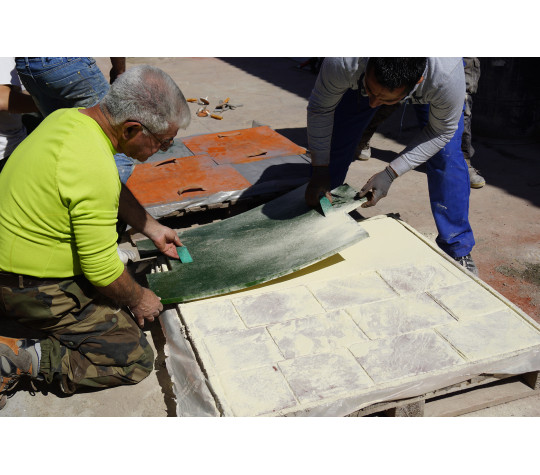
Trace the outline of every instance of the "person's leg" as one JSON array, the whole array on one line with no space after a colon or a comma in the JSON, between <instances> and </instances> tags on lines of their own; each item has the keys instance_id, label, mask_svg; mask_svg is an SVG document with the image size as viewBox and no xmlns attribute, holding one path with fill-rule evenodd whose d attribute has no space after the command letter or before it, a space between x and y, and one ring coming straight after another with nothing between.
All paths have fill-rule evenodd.
<instances>
[{"instance_id":1,"label":"person's leg","mask_svg":"<svg viewBox=\"0 0 540 475\"><path fill-rule=\"evenodd\" d=\"M331 145L331 149L329 170L331 178L331 187L334 188L343 184L345 180L349 167L354 159L354 153L363 132L373 117L377 109L369 107L369 100L359 95L358 91L350 89L343 96L334 113L334 122Z\"/></svg>"},{"instance_id":2,"label":"person's leg","mask_svg":"<svg viewBox=\"0 0 540 475\"><path fill-rule=\"evenodd\" d=\"M135 160L129 157L122 153L117 153L114 157L117 168L119 173L120 181L124 184L126 184L133 171L135 164Z\"/></svg>"},{"instance_id":3,"label":"person's leg","mask_svg":"<svg viewBox=\"0 0 540 475\"><path fill-rule=\"evenodd\" d=\"M59 281L23 277L22 284L15 286L4 285L6 278L0 279L3 300L0 305L0 314L3 318L12 319L30 329L44 333L49 337L40 340L41 352L39 370L48 384L58 379L64 392L72 393L79 387L105 388L126 384L136 384L149 375L153 368L154 354L144 334L130 315L124 310L116 307L99 293L87 280L81 277Z\"/></svg>"},{"instance_id":4,"label":"person's leg","mask_svg":"<svg viewBox=\"0 0 540 475\"><path fill-rule=\"evenodd\" d=\"M466 94L465 98L464 121L464 125L462 137L462 143L461 147L465 160L469 167L471 166L470 158L474 155L474 149L472 146L472 136L471 132L472 114L472 98L470 94Z\"/></svg>"},{"instance_id":5,"label":"person's leg","mask_svg":"<svg viewBox=\"0 0 540 475\"><path fill-rule=\"evenodd\" d=\"M41 113L45 116L60 108L83 107L89 107L95 105L107 92L110 86L93 58L82 57L78 58L46 57L38 58L16 58L17 71L23 85L32 96Z\"/></svg>"},{"instance_id":6,"label":"person's leg","mask_svg":"<svg viewBox=\"0 0 540 475\"><path fill-rule=\"evenodd\" d=\"M21 81L33 98L41 113L45 116L60 108L83 107L90 107L96 104L106 95L110 86L93 58L82 57L76 58L49 57L44 58L16 58L16 67ZM115 160L121 181L125 184L133 171L134 160L124 154L115 154Z\"/></svg>"},{"instance_id":7,"label":"person's leg","mask_svg":"<svg viewBox=\"0 0 540 475\"><path fill-rule=\"evenodd\" d=\"M371 156L371 151L370 142L378 127L388 118L393 114L393 112L401 107L401 103L390 105L383 105L379 107L368 125L365 129L357 146L355 153L355 158L362 160L368 160Z\"/></svg>"},{"instance_id":8,"label":"person's leg","mask_svg":"<svg viewBox=\"0 0 540 475\"><path fill-rule=\"evenodd\" d=\"M468 220L470 187L468 168L461 150L461 141L463 129L463 113L457 130L450 142L439 152L426 162L427 170L428 186L432 211L439 234L436 239L438 246L446 253L455 259L466 256L470 253L475 243L473 233ZM429 105L414 105L420 125L424 126L427 122L429 110Z\"/></svg>"},{"instance_id":9,"label":"person's leg","mask_svg":"<svg viewBox=\"0 0 540 475\"><path fill-rule=\"evenodd\" d=\"M485 180L480 174L477 169L473 167L471 159L475 153L472 143L472 115L473 99L472 95L477 91L480 74L480 64L478 58L464 58L464 70L466 82L466 91L464 117L464 129L462 137L462 150L469 169L470 184L472 188L482 188L485 184Z\"/></svg>"}]
</instances>

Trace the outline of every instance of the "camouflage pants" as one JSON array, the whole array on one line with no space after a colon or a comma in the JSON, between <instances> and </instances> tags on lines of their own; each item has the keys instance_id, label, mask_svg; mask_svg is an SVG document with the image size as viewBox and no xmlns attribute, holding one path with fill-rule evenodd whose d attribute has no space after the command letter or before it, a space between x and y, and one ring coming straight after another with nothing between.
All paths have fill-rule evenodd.
<instances>
[{"instance_id":1,"label":"camouflage pants","mask_svg":"<svg viewBox=\"0 0 540 475\"><path fill-rule=\"evenodd\" d=\"M80 386L99 388L138 383L152 372L154 357L153 351L145 336L131 316L125 310L118 308L101 294L83 277L64 279L36 279L31 277L0 273L0 319L12 320L44 336L40 340L42 352L40 370L48 383L59 377L63 379L65 392L73 392Z\"/></svg>"}]
</instances>

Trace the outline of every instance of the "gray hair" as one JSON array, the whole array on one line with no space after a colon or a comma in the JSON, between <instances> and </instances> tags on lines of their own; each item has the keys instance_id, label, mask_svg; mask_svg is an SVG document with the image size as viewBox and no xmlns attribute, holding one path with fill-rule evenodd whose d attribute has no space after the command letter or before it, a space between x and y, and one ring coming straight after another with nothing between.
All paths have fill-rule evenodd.
<instances>
[{"instance_id":1,"label":"gray hair","mask_svg":"<svg viewBox=\"0 0 540 475\"><path fill-rule=\"evenodd\" d=\"M116 125L120 124L127 120L140 121L154 133L165 133L172 124L184 130L189 125L191 118L190 111L184 96L179 88L169 75L160 69L149 65L141 65L130 68L115 80L100 104L105 107L111 117L111 124Z\"/></svg>"}]
</instances>

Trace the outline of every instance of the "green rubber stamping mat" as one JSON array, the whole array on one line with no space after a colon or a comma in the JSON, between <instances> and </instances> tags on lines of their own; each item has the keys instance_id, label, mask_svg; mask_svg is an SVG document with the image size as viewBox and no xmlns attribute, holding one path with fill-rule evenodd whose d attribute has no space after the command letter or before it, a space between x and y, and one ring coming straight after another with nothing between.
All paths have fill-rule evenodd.
<instances>
[{"instance_id":1,"label":"green rubber stamping mat","mask_svg":"<svg viewBox=\"0 0 540 475\"><path fill-rule=\"evenodd\" d=\"M263 205L241 214L224 220L199 227L187 229L179 233L180 239L191 255L193 262L187 263L169 259L169 272L147 274L149 286L162 300L163 304L178 303L220 295L250 287L292 273L322 260L367 237L367 232L348 214L366 200L356 198L357 191L347 185L343 185L332 191L333 199L332 207L323 214L321 209L311 209L305 204L305 185ZM150 239L137 242L138 251L152 251L156 248Z\"/></svg>"}]
</instances>

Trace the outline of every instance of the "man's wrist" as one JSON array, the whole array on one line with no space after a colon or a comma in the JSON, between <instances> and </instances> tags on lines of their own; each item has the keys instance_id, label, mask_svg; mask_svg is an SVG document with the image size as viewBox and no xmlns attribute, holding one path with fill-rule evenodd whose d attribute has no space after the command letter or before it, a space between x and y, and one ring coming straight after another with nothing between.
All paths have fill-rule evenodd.
<instances>
[{"instance_id":1,"label":"man's wrist","mask_svg":"<svg viewBox=\"0 0 540 475\"><path fill-rule=\"evenodd\" d=\"M135 286L133 294L134 296L132 300L128 305L129 308L133 307L137 307L141 302L143 298L144 291L142 287L136 283L135 282Z\"/></svg>"},{"instance_id":2,"label":"man's wrist","mask_svg":"<svg viewBox=\"0 0 540 475\"><path fill-rule=\"evenodd\" d=\"M394 169L389 165L388 165L385 170L389 173L388 174L392 181L394 181L398 176L398 175Z\"/></svg>"}]
</instances>

